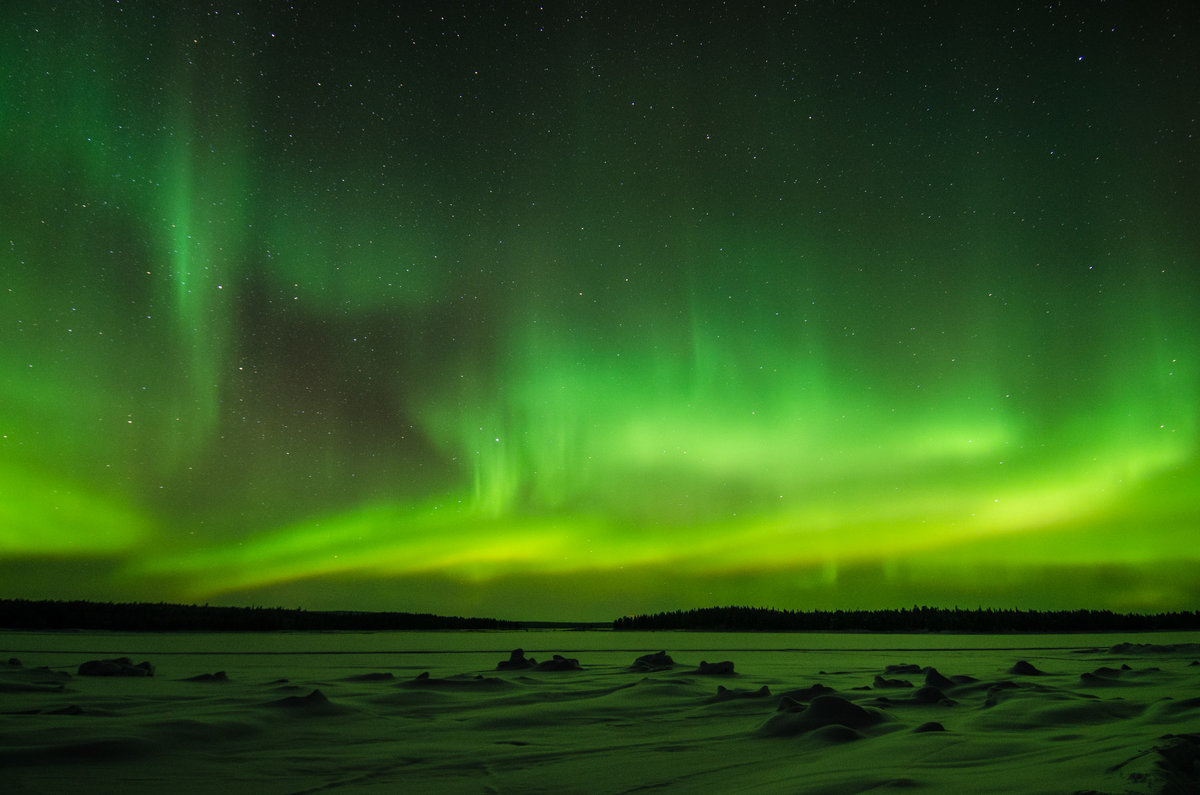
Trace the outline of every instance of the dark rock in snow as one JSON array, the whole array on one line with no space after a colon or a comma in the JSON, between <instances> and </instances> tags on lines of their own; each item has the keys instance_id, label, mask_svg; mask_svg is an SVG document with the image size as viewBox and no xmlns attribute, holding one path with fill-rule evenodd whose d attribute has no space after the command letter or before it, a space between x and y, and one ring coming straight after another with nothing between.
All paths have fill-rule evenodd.
<instances>
[{"instance_id":1,"label":"dark rock in snow","mask_svg":"<svg viewBox=\"0 0 1200 795\"><path fill-rule=\"evenodd\" d=\"M694 673L705 675L729 675L734 674L734 664L730 661L712 662L702 661Z\"/></svg>"},{"instance_id":2,"label":"dark rock in snow","mask_svg":"<svg viewBox=\"0 0 1200 795\"><path fill-rule=\"evenodd\" d=\"M217 671L219 672L202 674L188 678L183 681L206 682L228 682L229 680L225 671Z\"/></svg>"},{"instance_id":3,"label":"dark rock in snow","mask_svg":"<svg viewBox=\"0 0 1200 795\"><path fill-rule=\"evenodd\" d=\"M954 705L956 702L948 698L940 688L930 686L926 686L918 689L914 695L914 701L925 704L936 704L944 706Z\"/></svg>"},{"instance_id":4,"label":"dark rock in snow","mask_svg":"<svg viewBox=\"0 0 1200 795\"><path fill-rule=\"evenodd\" d=\"M551 660L545 661L535 666L537 670L544 671L552 671L581 670L580 662L574 658L567 658L555 653Z\"/></svg>"},{"instance_id":5,"label":"dark rock in snow","mask_svg":"<svg viewBox=\"0 0 1200 795\"><path fill-rule=\"evenodd\" d=\"M766 721L761 730L764 734L777 735L792 735L804 733L835 725L856 731L873 726L884 719L882 714L876 711L866 709L838 696L827 695L816 697L807 708L795 711L778 711Z\"/></svg>"},{"instance_id":6,"label":"dark rock in snow","mask_svg":"<svg viewBox=\"0 0 1200 795\"><path fill-rule=\"evenodd\" d=\"M796 689L786 691L780 696L797 701L810 701L818 696L834 694L836 689L824 685L820 683L816 683L806 688Z\"/></svg>"},{"instance_id":7,"label":"dark rock in snow","mask_svg":"<svg viewBox=\"0 0 1200 795\"><path fill-rule=\"evenodd\" d=\"M940 722L932 721L921 724L914 728L912 733L941 732L947 731L945 728Z\"/></svg>"},{"instance_id":8,"label":"dark rock in snow","mask_svg":"<svg viewBox=\"0 0 1200 795\"><path fill-rule=\"evenodd\" d=\"M922 668L915 664L893 664L885 667L884 672L885 675L898 674L918 674L922 673Z\"/></svg>"},{"instance_id":9,"label":"dark rock in snow","mask_svg":"<svg viewBox=\"0 0 1200 795\"><path fill-rule=\"evenodd\" d=\"M497 666L497 670L522 670L535 667L537 663L535 659L525 657L523 649L518 648L512 651L508 660L500 662Z\"/></svg>"},{"instance_id":10,"label":"dark rock in snow","mask_svg":"<svg viewBox=\"0 0 1200 795\"><path fill-rule=\"evenodd\" d=\"M674 660L664 651L660 651L652 654L648 654L638 657L632 665L630 669L643 672L652 672L670 669L674 666Z\"/></svg>"},{"instance_id":11,"label":"dark rock in snow","mask_svg":"<svg viewBox=\"0 0 1200 795\"><path fill-rule=\"evenodd\" d=\"M718 686L716 696L709 699L709 702L716 702L736 699L755 698L762 698L769 697L771 694L768 686L764 685L756 690L733 690L722 686Z\"/></svg>"},{"instance_id":12,"label":"dark rock in snow","mask_svg":"<svg viewBox=\"0 0 1200 795\"><path fill-rule=\"evenodd\" d=\"M1025 660L1021 660L1012 666L1008 672L1015 675L1023 675L1036 676L1041 675L1044 673Z\"/></svg>"},{"instance_id":13,"label":"dark rock in snow","mask_svg":"<svg viewBox=\"0 0 1200 795\"><path fill-rule=\"evenodd\" d=\"M144 677L153 676L154 670L152 665L148 662L144 662L134 665L128 656L114 659L87 661L79 666L78 675L83 676L111 676Z\"/></svg>"},{"instance_id":14,"label":"dark rock in snow","mask_svg":"<svg viewBox=\"0 0 1200 795\"><path fill-rule=\"evenodd\" d=\"M367 673L355 675L347 677L346 681L359 681L363 682L380 681L389 681L394 680L395 676L389 672L378 672L374 673Z\"/></svg>"},{"instance_id":15,"label":"dark rock in snow","mask_svg":"<svg viewBox=\"0 0 1200 795\"><path fill-rule=\"evenodd\" d=\"M938 672L936 668L929 667L924 670L925 676L925 685L938 688L942 688L953 687L956 683Z\"/></svg>"}]
</instances>

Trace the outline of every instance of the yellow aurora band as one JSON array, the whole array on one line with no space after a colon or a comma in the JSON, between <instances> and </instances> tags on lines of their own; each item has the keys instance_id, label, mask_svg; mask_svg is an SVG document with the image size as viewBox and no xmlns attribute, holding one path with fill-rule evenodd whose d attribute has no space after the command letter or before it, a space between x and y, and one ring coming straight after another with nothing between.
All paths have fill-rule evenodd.
<instances>
[{"instance_id":1,"label":"yellow aurora band","mask_svg":"<svg viewBox=\"0 0 1200 795\"><path fill-rule=\"evenodd\" d=\"M867 608L913 604L1159 610L1194 607L1198 592L1200 333L1194 203L1185 189L1199 157L1172 115L1199 88L1190 69L1161 84L1162 63L1185 56L1185 38L1145 29L1119 65L1094 56L1115 50L1095 32L1066 47L1045 20L1015 19L1031 50L992 60L968 42L943 64L930 21L810 9L808 18L671 20L649 16L634 31L600 14L509 20L492 11L467 20L317 6L295 14L150 12L95 2L70 17L20 3L0 37L3 276L0 298L0 580L5 597L208 601L586 619L718 603ZM855 30L884 30L877 50L846 46ZM673 25L687 34L669 48L658 41ZM1125 103L1120 115L1098 105L1105 95ZM1130 119L1157 120L1155 138ZM1160 88L1128 93L1139 77Z\"/></svg>"}]
</instances>

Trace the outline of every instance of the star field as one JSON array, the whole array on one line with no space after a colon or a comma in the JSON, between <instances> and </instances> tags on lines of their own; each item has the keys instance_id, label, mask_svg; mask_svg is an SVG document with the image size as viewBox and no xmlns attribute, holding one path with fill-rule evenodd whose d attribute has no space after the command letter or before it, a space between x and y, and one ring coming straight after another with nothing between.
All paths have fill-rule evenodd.
<instances>
[{"instance_id":1,"label":"star field","mask_svg":"<svg viewBox=\"0 0 1200 795\"><path fill-rule=\"evenodd\" d=\"M729 602L792 608L935 606L1163 610L1195 607L1200 560L1191 550L1200 515L1197 196L1200 90L1190 46L1200 25L1186 9L1150 14L1108 3L962 10L950 4L804 3L623 14L578 3L497 11L468 5L414 10L366 3L257 6L80 2L67 10L17 2L0 36L0 580L8 597L132 599L419 611L532 619L589 618Z\"/></svg>"}]
</instances>

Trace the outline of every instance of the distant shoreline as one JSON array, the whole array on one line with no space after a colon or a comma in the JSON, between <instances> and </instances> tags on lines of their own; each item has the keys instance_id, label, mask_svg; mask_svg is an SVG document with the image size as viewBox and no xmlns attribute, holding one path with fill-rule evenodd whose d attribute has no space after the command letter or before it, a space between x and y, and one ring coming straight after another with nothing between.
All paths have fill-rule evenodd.
<instances>
[{"instance_id":1,"label":"distant shoreline","mask_svg":"<svg viewBox=\"0 0 1200 795\"><path fill-rule=\"evenodd\" d=\"M403 612L313 611L276 607L234 607L161 603L105 603L76 600L69 601L0 599L0 628L32 630L105 630L129 632L177 632L190 631L213 632L317 631L460 630L519 629L520 625L515 622L486 618L467 618Z\"/></svg>"},{"instance_id":2,"label":"distant shoreline","mask_svg":"<svg viewBox=\"0 0 1200 795\"><path fill-rule=\"evenodd\" d=\"M1122 614L1101 610L1079 610L1047 611L981 608L966 610L914 606L910 609L807 611L795 611L749 607L716 607L622 618L614 622L614 631L665 630L674 629L696 631L862 633L946 634L1046 634L1181 631L1200 631L1200 611L1151 614Z\"/></svg>"},{"instance_id":3,"label":"distant shoreline","mask_svg":"<svg viewBox=\"0 0 1200 795\"><path fill-rule=\"evenodd\" d=\"M1152 614L1123 614L1097 610L1042 611L919 607L881 610L796 611L749 607L715 607L622 617L610 622L513 621L490 618L446 616L419 613L355 611L313 611L275 607L235 607L162 603L104 603L87 601L0 599L0 629L30 630L149 632L396 631L488 630L629 631L665 631L821 634L1069 634L1181 631L1200 631L1200 611L1186 611Z\"/></svg>"}]
</instances>

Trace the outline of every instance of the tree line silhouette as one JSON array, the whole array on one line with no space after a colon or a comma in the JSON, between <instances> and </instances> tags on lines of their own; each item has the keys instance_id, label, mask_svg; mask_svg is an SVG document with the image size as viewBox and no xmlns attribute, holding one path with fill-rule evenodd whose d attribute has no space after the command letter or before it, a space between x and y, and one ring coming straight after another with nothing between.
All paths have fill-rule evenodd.
<instances>
[{"instance_id":1,"label":"tree line silhouette","mask_svg":"<svg viewBox=\"0 0 1200 795\"><path fill-rule=\"evenodd\" d=\"M278 607L232 607L159 603L106 603L86 601L42 601L0 598L0 627L16 629L80 629L143 632L190 631L222 632L231 631L287 631L353 630L362 631L468 629L516 629L520 626L513 622L483 618L467 618L398 612L311 611Z\"/></svg>"},{"instance_id":2,"label":"tree line silhouette","mask_svg":"<svg viewBox=\"0 0 1200 795\"><path fill-rule=\"evenodd\" d=\"M1200 630L1200 610L1152 614L1123 614L1105 610L1046 611L981 608L971 610L914 606L910 609L802 611L742 606L726 606L619 617L611 624L613 630L661 630L783 632L912 632L1015 633L1124 632ZM513 630L525 628L523 623L487 618L469 618L400 612L310 611L277 607L232 607L182 604L0 599L0 627L12 629L80 629L143 632L202 631L356 631L484 629Z\"/></svg>"},{"instance_id":3,"label":"tree line silhouette","mask_svg":"<svg viewBox=\"0 0 1200 795\"><path fill-rule=\"evenodd\" d=\"M860 631L910 633L933 632L1002 633L1137 632L1200 629L1200 611L1151 614L1121 614L1106 610L1077 610L1047 611L981 608L970 610L915 606L910 609L807 611L783 610L741 606L727 606L677 611L618 618L612 624L614 630L760 631L779 632L805 631L836 632Z\"/></svg>"}]
</instances>

